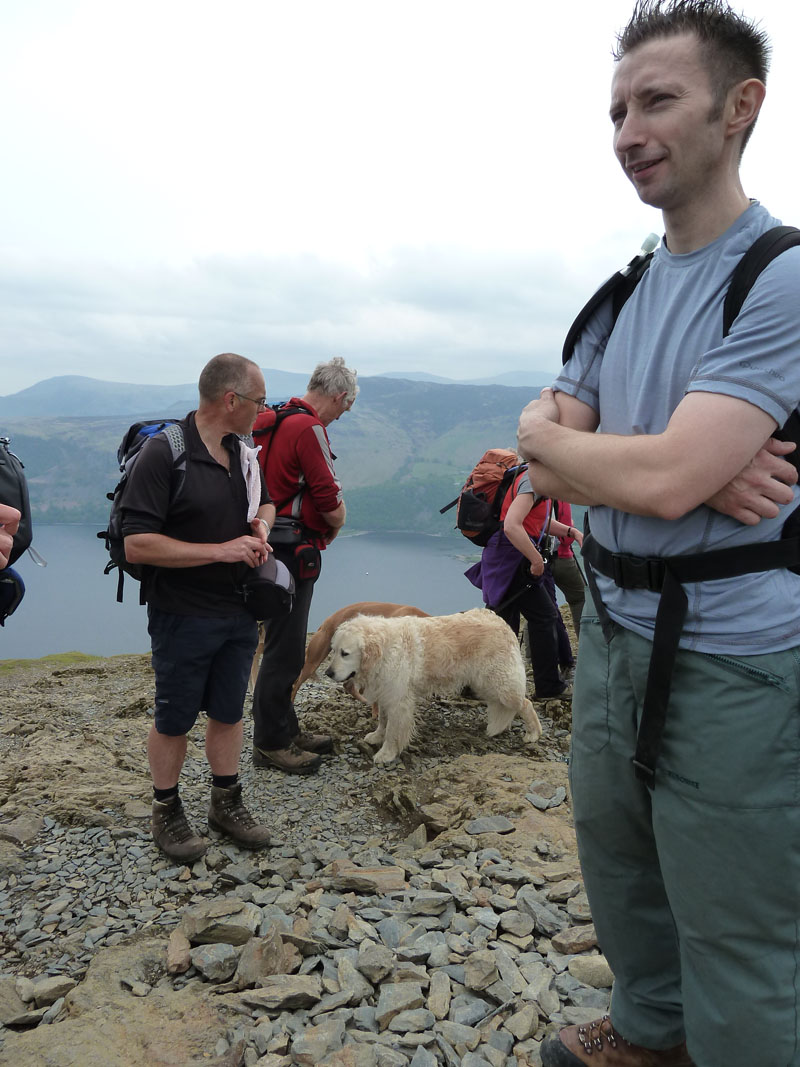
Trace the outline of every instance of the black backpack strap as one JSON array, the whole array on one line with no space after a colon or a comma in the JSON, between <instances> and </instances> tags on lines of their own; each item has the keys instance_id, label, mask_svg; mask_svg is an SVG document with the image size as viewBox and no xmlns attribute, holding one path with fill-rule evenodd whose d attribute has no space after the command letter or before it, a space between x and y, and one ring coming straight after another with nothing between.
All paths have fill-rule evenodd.
<instances>
[{"instance_id":1,"label":"black backpack strap","mask_svg":"<svg viewBox=\"0 0 800 1067\"><path fill-rule=\"evenodd\" d=\"M255 438L273 434L284 420L288 416L296 414L311 414L306 408L295 405L288 407L282 404L270 405L275 414L275 421L270 425L253 430L252 437Z\"/></svg>"},{"instance_id":2,"label":"black backpack strap","mask_svg":"<svg viewBox=\"0 0 800 1067\"><path fill-rule=\"evenodd\" d=\"M738 315L747 296L761 272L776 258L789 248L800 245L800 230L790 226L780 226L771 229L760 236L742 257L733 273L723 307L723 336L727 336L734 321Z\"/></svg>"},{"instance_id":3,"label":"black backpack strap","mask_svg":"<svg viewBox=\"0 0 800 1067\"><path fill-rule=\"evenodd\" d=\"M733 274L723 307L723 336L727 336L746 298L759 275L769 263L789 248L800 245L800 230L790 226L780 226L769 230L756 240L739 262ZM784 458L800 471L800 415L796 408L781 427L772 435L780 440L795 442L799 447Z\"/></svg>"},{"instance_id":4,"label":"black backpack strap","mask_svg":"<svg viewBox=\"0 0 800 1067\"><path fill-rule=\"evenodd\" d=\"M277 430L281 424L287 417L297 414L312 415L305 407L295 405L287 407L281 404L272 405L272 409L275 413L275 421L269 426L254 430L252 434L254 442L257 437L270 436L264 455L264 460L261 465L266 479L266 465ZM276 519L280 512L290 501L294 500L298 493L293 493L290 497L280 502L273 501L276 511ZM303 486L298 486L299 494L303 493Z\"/></svg>"},{"instance_id":5,"label":"black backpack strap","mask_svg":"<svg viewBox=\"0 0 800 1067\"><path fill-rule=\"evenodd\" d=\"M615 273L593 294L575 318L567 334L562 351L562 364L566 364L571 357L575 346L587 323L608 297L612 295L612 329L622 308L649 266L653 255L653 251L637 254L624 269Z\"/></svg>"}]
</instances>

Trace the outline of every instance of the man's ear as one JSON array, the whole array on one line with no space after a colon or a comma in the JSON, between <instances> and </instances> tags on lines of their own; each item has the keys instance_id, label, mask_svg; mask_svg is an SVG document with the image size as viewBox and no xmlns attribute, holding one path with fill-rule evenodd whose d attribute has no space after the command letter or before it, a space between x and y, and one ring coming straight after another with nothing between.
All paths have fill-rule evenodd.
<instances>
[{"instance_id":1,"label":"man's ear","mask_svg":"<svg viewBox=\"0 0 800 1067\"><path fill-rule=\"evenodd\" d=\"M755 121L758 115L766 94L766 87L759 79L751 78L737 84L729 91L726 109L728 116L727 132L729 136L735 136L744 133Z\"/></svg>"}]
</instances>

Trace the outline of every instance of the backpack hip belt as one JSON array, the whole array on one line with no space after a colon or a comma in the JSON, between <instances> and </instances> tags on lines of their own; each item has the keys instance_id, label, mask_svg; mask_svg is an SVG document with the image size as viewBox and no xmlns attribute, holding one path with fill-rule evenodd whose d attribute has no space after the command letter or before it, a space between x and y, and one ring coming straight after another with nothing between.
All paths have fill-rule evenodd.
<instances>
[{"instance_id":1,"label":"backpack hip belt","mask_svg":"<svg viewBox=\"0 0 800 1067\"><path fill-rule=\"evenodd\" d=\"M796 567L800 562L800 536L789 536L773 542L760 542L699 553L661 557L643 557L609 551L591 535L587 512L582 553L586 563L587 579L606 641L610 642L615 627L601 598L593 572L598 571L623 589L646 589L660 594L642 712L633 762L636 776L652 790L655 784L655 773L668 707L673 672L689 601L682 583L717 580L775 569Z\"/></svg>"}]
</instances>

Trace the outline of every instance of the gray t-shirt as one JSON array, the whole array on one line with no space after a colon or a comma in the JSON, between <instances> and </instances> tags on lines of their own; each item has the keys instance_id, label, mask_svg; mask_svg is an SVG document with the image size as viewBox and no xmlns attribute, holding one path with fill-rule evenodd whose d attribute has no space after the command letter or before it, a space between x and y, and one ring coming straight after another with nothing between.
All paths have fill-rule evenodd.
<instances>
[{"instance_id":1,"label":"gray t-shirt","mask_svg":"<svg viewBox=\"0 0 800 1067\"><path fill-rule=\"evenodd\" d=\"M760 234L779 223L756 202L715 242L685 255L673 255L661 244L650 267L623 308L612 334L610 301L602 307L584 331L573 355L554 387L585 402L600 414L599 432L627 435L661 433L685 394L692 391L720 393L748 401L768 413L781 426L800 400L800 247L787 250L765 269L751 290L727 338L722 338L722 307L732 273L738 261ZM690 605L680 646L708 653L756 654L800 645L800 577L783 569L685 586ZM590 508L591 533L608 549L646 556L665 556L779 539L785 518L800 499L800 491L795 487L795 501L774 520L763 519L756 527L746 526L703 505L676 521L627 514L609 507ZM659 596L644 590L622 590L599 574L597 583L612 619L645 637L652 637Z\"/></svg>"}]
</instances>

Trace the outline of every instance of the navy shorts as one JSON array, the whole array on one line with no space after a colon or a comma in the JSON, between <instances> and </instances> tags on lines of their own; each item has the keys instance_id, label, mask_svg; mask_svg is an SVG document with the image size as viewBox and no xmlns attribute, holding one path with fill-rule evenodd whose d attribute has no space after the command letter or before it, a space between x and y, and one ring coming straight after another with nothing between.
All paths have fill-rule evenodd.
<instances>
[{"instance_id":1,"label":"navy shorts","mask_svg":"<svg viewBox=\"0 0 800 1067\"><path fill-rule=\"evenodd\" d=\"M250 614L221 618L205 618L172 614L150 607L148 611L148 629L151 639L152 661L156 681L155 726L158 733L173 736L186 735L196 721L200 711L205 711L209 718L229 725L241 721L250 671L258 640L257 624Z\"/></svg>"}]
</instances>

